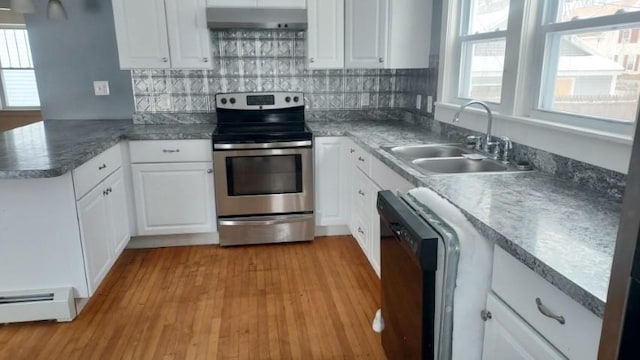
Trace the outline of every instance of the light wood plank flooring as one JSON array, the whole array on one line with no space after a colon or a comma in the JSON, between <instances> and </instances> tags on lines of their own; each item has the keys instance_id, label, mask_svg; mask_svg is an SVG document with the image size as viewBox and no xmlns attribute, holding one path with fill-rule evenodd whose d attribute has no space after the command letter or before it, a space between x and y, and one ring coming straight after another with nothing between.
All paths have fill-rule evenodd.
<instances>
[{"instance_id":1,"label":"light wood plank flooring","mask_svg":"<svg viewBox=\"0 0 640 360\"><path fill-rule=\"evenodd\" d=\"M308 243L227 248L205 246L125 251L82 313L71 323L40 322L24 324L0 325L0 359L275 359L385 359L379 337L371 329L371 320L380 302L380 282L353 237L324 237Z\"/></svg>"}]
</instances>

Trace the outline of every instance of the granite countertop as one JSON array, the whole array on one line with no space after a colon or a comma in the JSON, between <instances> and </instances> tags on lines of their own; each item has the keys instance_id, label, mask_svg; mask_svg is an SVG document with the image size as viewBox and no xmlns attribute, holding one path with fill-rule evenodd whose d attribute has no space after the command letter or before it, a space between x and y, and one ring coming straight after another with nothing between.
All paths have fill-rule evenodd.
<instances>
[{"instance_id":1,"label":"granite countertop","mask_svg":"<svg viewBox=\"0 0 640 360\"><path fill-rule=\"evenodd\" d=\"M621 204L603 195L579 189L574 185L540 172L501 174L481 174L425 176L380 148L386 146L450 142L442 137L401 121L311 121L307 124L316 136L348 136L414 185L431 189L457 207L483 235L496 243L566 294L598 316L603 317L620 212ZM135 125L129 120L98 120L86 121L58 120L34 124L0 134L0 179L39 178L59 176L77 167L122 140L209 139L216 125L211 124Z\"/></svg>"},{"instance_id":2,"label":"granite countertop","mask_svg":"<svg viewBox=\"0 0 640 360\"><path fill-rule=\"evenodd\" d=\"M621 204L605 195L579 189L575 185L537 171L505 174L464 174L425 176L383 150L382 146L410 145L432 143L446 143L450 141L409 124L372 121L318 122L308 123L317 136L348 136L416 186L429 188L456 206L483 235L497 244L566 294L598 316L603 317L621 208Z\"/></svg>"},{"instance_id":3,"label":"granite countertop","mask_svg":"<svg viewBox=\"0 0 640 360\"><path fill-rule=\"evenodd\" d=\"M0 133L0 179L48 178L62 175L74 169L124 139L133 140L182 139L209 139L215 127L213 124L146 125L133 125L131 120L51 120L33 124L16 129Z\"/></svg>"}]
</instances>

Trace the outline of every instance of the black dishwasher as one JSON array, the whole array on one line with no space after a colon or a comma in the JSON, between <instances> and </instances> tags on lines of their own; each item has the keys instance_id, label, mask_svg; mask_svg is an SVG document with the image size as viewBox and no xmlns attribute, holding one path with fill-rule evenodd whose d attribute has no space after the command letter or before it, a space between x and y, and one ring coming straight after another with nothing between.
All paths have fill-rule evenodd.
<instances>
[{"instance_id":1,"label":"black dishwasher","mask_svg":"<svg viewBox=\"0 0 640 360\"><path fill-rule=\"evenodd\" d=\"M438 243L441 238L439 234L419 217L408 205L390 191L382 191L378 193L377 208L380 215L381 253L382 316L386 325L381 335L382 344L388 359L434 359L434 334L436 290L436 275L438 259Z\"/></svg>"}]
</instances>

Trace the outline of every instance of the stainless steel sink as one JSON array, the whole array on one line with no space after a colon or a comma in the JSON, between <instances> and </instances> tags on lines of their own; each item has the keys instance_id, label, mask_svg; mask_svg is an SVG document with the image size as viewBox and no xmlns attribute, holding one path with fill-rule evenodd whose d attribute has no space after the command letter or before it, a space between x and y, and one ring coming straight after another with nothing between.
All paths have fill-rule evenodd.
<instances>
[{"instance_id":1,"label":"stainless steel sink","mask_svg":"<svg viewBox=\"0 0 640 360\"><path fill-rule=\"evenodd\" d=\"M408 160L427 158L456 157L462 156L464 154L472 153L472 151L463 147L459 144L433 144L431 145L398 146L396 147L384 147L385 150L400 158Z\"/></svg>"},{"instance_id":2,"label":"stainless steel sink","mask_svg":"<svg viewBox=\"0 0 640 360\"><path fill-rule=\"evenodd\" d=\"M458 173L485 172L503 172L509 170L508 166L496 161L489 159L473 160L462 157L457 157L453 158L442 158L420 159L413 160L411 163L416 167L421 170L431 173L449 174Z\"/></svg>"}]
</instances>

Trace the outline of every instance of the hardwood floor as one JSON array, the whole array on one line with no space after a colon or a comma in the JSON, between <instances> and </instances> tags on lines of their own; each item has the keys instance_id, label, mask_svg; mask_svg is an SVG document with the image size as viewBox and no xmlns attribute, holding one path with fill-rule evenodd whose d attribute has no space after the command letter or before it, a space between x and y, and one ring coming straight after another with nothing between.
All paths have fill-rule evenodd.
<instances>
[{"instance_id":1,"label":"hardwood floor","mask_svg":"<svg viewBox=\"0 0 640 360\"><path fill-rule=\"evenodd\" d=\"M371 331L371 320L380 303L380 282L353 237L324 237L308 243L227 248L208 246L135 250L126 250L82 313L71 323L41 322L0 326L0 359L355 359L359 358L384 359L379 335Z\"/></svg>"}]
</instances>

